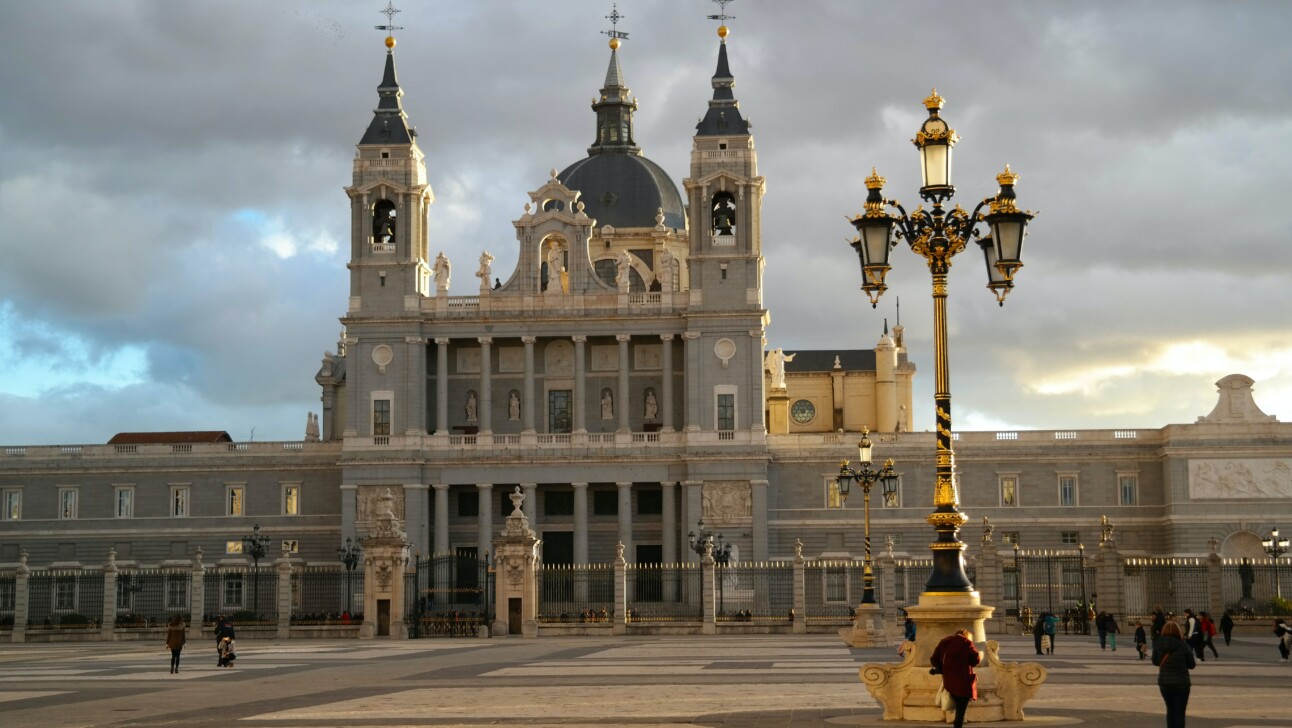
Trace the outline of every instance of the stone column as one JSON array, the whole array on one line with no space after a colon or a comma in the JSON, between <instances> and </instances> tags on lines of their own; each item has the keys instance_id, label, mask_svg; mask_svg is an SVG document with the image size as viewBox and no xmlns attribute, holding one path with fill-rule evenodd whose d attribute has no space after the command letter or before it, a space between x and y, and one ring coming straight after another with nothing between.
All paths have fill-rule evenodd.
<instances>
[{"instance_id":1,"label":"stone column","mask_svg":"<svg viewBox=\"0 0 1292 728\"><path fill-rule=\"evenodd\" d=\"M612 628L612 634L617 635L627 634L626 626L630 621L627 604L627 563L624 557L624 546L621 542L617 547L617 555L614 562L614 601L613 614L611 618Z\"/></svg>"},{"instance_id":2,"label":"stone column","mask_svg":"<svg viewBox=\"0 0 1292 728\"><path fill-rule=\"evenodd\" d=\"M679 539L677 528L676 490L674 481L662 481L660 485L662 490L662 561L667 564L677 563L677 550Z\"/></svg>"},{"instance_id":3,"label":"stone column","mask_svg":"<svg viewBox=\"0 0 1292 728\"><path fill-rule=\"evenodd\" d=\"M802 554L802 544L801 540L796 540L794 563L793 588L793 609L792 632L796 634L806 634L806 575L805 560Z\"/></svg>"},{"instance_id":4,"label":"stone column","mask_svg":"<svg viewBox=\"0 0 1292 728\"><path fill-rule=\"evenodd\" d=\"M411 547L419 554L430 554L430 538L428 518L429 506L429 487L424 484L405 484L403 488L404 494L406 528Z\"/></svg>"},{"instance_id":5,"label":"stone column","mask_svg":"<svg viewBox=\"0 0 1292 728\"><path fill-rule=\"evenodd\" d=\"M618 511L617 515L618 525L618 541L624 545L627 560L635 564L635 552L633 536L632 499L631 482L617 482Z\"/></svg>"},{"instance_id":6,"label":"stone column","mask_svg":"<svg viewBox=\"0 0 1292 728\"><path fill-rule=\"evenodd\" d=\"M1125 575L1123 561L1120 555L1115 541L1110 538L1100 543L1096 564L1096 583L1098 599L1098 609L1114 614L1119 619L1119 625L1127 625L1124 586ZM1133 636L1133 630L1124 630ZM1219 612L1212 613L1223 613L1223 609Z\"/></svg>"},{"instance_id":7,"label":"stone column","mask_svg":"<svg viewBox=\"0 0 1292 728\"><path fill-rule=\"evenodd\" d=\"M524 376L522 398L522 430L527 433L535 432L535 353L534 346L537 338L533 336L522 336L521 340L524 345ZM525 503L528 508L533 509L533 503L527 498Z\"/></svg>"},{"instance_id":8,"label":"stone column","mask_svg":"<svg viewBox=\"0 0 1292 728\"><path fill-rule=\"evenodd\" d=\"M702 481L690 480L684 482L686 503L686 522L683 527L689 532L700 533L699 522L702 518ZM699 560L699 555L689 549L687 561L692 562Z\"/></svg>"},{"instance_id":9,"label":"stone column","mask_svg":"<svg viewBox=\"0 0 1292 728\"><path fill-rule=\"evenodd\" d=\"M630 398L629 373L631 368L629 343L632 336L625 334L618 334L616 338L618 345L618 356L619 360L617 406L618 432L631 432L629 417L630 409ZM631 556L631 544L625 542L630 550Z\"/></svg>"},{"instance_id":10,"label":"stone column","mask_svg":"<svg viewBox=\"0 0 1292 728\"><path fill-rule=\"evenodd\" d=\"M436 405L436 425L435 434L446 436L451 432L448 417L449 381L448 366L449 338L438 337L434 339L437 346L436 379L437 400Z\"/></svg>"},{"instance_id":11,"label":"stone column","mask_svg":"<svg viewBox=\"0 0 1292 728\"><path fill-rule=\"evenodd\" d=\"M522 503L524 496L518 487L510 495L512 506L511 512L505 520L503 530L494 544L495 562L495 595L493 635L517 634L533 637L537 635L536 615L537 611L534 568L537 550L537 539L524 514ZM520 599L520 625L513 625L510 621L511 617L510 602L515 599Z\"/></svg>"},{"instance_id":12,"label":"stone column","mask_svg":"<svg viewBox=\"0 0 1292 728\"><path fill-rule=\"evenodd\" d=\"M286 639L290 637L290 621L292 610L292 568L289 552L284 548L279 559L276 560L277 582L277 631L276 635L278 639Z\"/></svg>"},{"instance_id":13,"label":"stone column","mask_svg":"<svg viewBox=\"0 0 1292 728\"><path fill-rule=\"evenodd\" d=\"M701 560L702 580L702 634L716 634L716 574L715 560L712 555L713 544L710 540L706 545L704 556Z\"/></svg>"},{"instance_id":14,"label":"stone column","mask_svg":"<svg viewBox=\"0 0 1292 728\"><path fill-rule=\"evenodd\" d=\"M752 561L768 561L769 555L767 513L767 498L768 480L751 480L752 548Z\"/></svg>"},{"instance_id":15,"label":"stone column","mask_svg":"<svg viewBox=\"0 0 1292 728\"><path fill-rule=\"evenodd\" d=\"M1207 577L1208 587L1208 610L1211 615L1224 615L1224 601L1222 591L1222 580L1221 573L1222 560L1219 554L1213 549L1207 558L1208 573ZM1219 616L1214 616L1215 621L1219 623ZM1124 613L1121 617L1124 623Z\"/></svg>"},{"instance_id":16,"label":"stone column","mask_svg":"<svg viewBox=\"0 0 1292 728\"><path fill-rule=\"evenodd\" d=\"M577 433L586 432L586 401L585 348L587 336L577 335L573 337L575 351L573 410L573 430Z\"/></svg>"},{"instance_id":17,"label":"stone column","mask_svg":"<svg viewBox=\"0 0 1292 728\"><path fill-rule=\"evenodd\" d=\"M449 483L437 483L433 485L435 502L434 513L434 544L432 555L439 556L448 555L450 547L449 536Z\"/></svg>"},{"instance_id":18,"label":"stone column","mask_svg":"<svg viewBox=\"0 0 1292 728\"><path fill-rule=\"evenodd\" d=\"M197 547L194 557L190 574L189 608L190 618L187 628L187 639L192 640L202 640L203 617L205 602L205 588L203 554L201 547Z\"/></svg>"},{"instance_id":19,"label":"stone column","mask_svg":"<svg viewBox=\"0 0 1292 728\"><path fill-rule=\"evenodd\" d=\"M479 337L481 352L480 393L478 413L479 429L480 434L491 434L492 413L491 352L492 337Z\"/></svg>"},{"instance_id":20,"label":"stone column","mask_svg":"<svg viewBox=\"0 0 1292 728\"><path fill-rule=\"evenodd\" d=\"M491 548L493 539L492 520L493 505L492 490L492 484L477 484L478 494L478 516L477 557L483 560Z\"/></svg>"},{"instance_id":21,"label":"stone column","mask_svg":"<svg viewBox=\"0 0 1292 728\"><path fill-rule=\"evenodd\" d=\"M888 617L885 624L890 626L888 630L888 635L901 634L900 628L904 627L904 621L901 617L896 607L896 561L891 550L887 550L873 557L878 577L877 590L877 597L888 612Z\"/></svg>"},{"instance_id":22,"label":"stone column","mask_svg":"<svg viewBox=\"0 0 1292 728\"><path fill-rule=\"evenodd\" d=\"M406 363L407 396L405 410L407 414L405 435L422 435L427 433L425 389L426 385L425 366L425 338L418 336L407 336L405 340L407 352Z\"/></svg>"},{"instance_id":23,"label":"stone column","mask_svg":"<svg viewBox=\"0 0 1292 728\"><path fill-rule=\"evenodd\" d=\"M357 510L357 498L358 486L351 484L342 484L340 488L341 496L341 535L339 543L343 543L347 537L357 540L361 536L356 532Z\"/></svg>"},{"instance_id":24,"label":"stone column","mask_svg":"<svg viewBox=\"0 0 1292 728\"><path fill-rule=\"evenodd\" d=\"M30 571L27 565L28 555L24 549L19 551L19 564L15 573L15 597L14 622L11 634L11 643L24 643L29 617L29 579Z\"/></svg>"},{"instance_id":25,"label":"stone column","mask_svg":"<svg viewBox=\"0 0 1292 728\"><path fill-rule=\"evenodd\" d=\"M685 421L683 429L689 432L701 430L701 408L707 405L708 399L701 396L700 385L703 379L699 373L700 369L699 332L684 332L683 337L685 344L684 356L685 366L684 371L685 397Z\"/></svg>"},{"instance_id":26,"label":"stone column","mask_svg":"<svg viewBox=\"0 0 1292 728\"><path fill-rule=\"evenodd\" d=\"M661 394L662 400L661 405L662 419L661 432L673 432L675 428L674 413L674 403L673 344L674 335L670 334L660 335L662 343L662 389Z\"/></svg>"},{"instance_id":27,"label":"stone column","mask_svg":"<svg viewBox=\"0 0 1292 728\"><path fill-rule=\"evenodd\" d=\"M100 635L101 640L109 641L114 640L117 598L117 581L119 570L116 561L116 552L114 548L109 548L107 555L107 561L103 568L103 600Z\"/></svg>"},{"instance_id":28,"label":"stone column","mask_svg":"<svg viewBox=\"0 0 1292 728\"><path fill-rule=\"evenodd\" d=\"M1008 630L1008 624L1004 616L1009 605L1005 604L1000 560L996 546L989 535L984 535L984 540L981 545L976 571L975 587L979 590L981 603L994 607L1000 618L986 621L985 626L989 634L1005 634Z\"/></svg>"},{"instance_id":29,"label":"stone column","mask_svg":"<svg viewBox=\"0 0 1292 728\"><path fill-rule=\"evenodd\" d=\"M588 564L588 502L587 497L588 483L571 483L574 494L574 522L573 545L573 560L575 564Z\"/></svg>"},{"instance_id":30,"label":"stone column","mask_svg":"<svg viewBox=\"0 0 1292 728\"><path fill-rule=\"evenodd\" d=\"M521 483L524 499L522 503L522 508L525 513L527 521L531 528L537 526L536 509L537 500L536 483Z\"/></svg>"},{"instance_id":31,"label":"stone column","mask_svg":"<svg viewBox=\"0 0 1292 728\"><path fill-rule=\"evenodd\" d=\"M378 500L374 518L376 529L361 542L364 567L364 620L360 627L360 638L387 637L394 639L407 638L404 574L408 567L409 550L402 522L393 513L394 496L387 487Z\"/></svg>"}]
</instances>

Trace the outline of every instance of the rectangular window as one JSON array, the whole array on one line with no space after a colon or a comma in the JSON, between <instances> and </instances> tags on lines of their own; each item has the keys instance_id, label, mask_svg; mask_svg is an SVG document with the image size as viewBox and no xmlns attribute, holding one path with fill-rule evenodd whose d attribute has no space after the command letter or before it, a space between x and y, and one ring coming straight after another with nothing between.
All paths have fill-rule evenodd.
<instances>
[{"instance_id":1,"label":"rectangular window","mask_svg":"<svg viewBox=\"0 0 1292 728\"><path fill-rule=\"evenodd\" d=\"M1019 531L1007 531L1002 533L1002 542L1008 545L1021 544Z\"/></svg>"},{"instance_id":2,"label":"rectangular window","mask_svg":"<svg viewBox=\"0 0 1292 728\"><path fill-rule=\"evenodd\" d=\"M75 577L62 577L55 582L54 607L55 611L65 611L69 612L76 610L77 596L77 583Z\"/></svg>"},{"instance_id":3,"label":"rectangular window","mask_svg":"<svg viewBox=\"0 0 1292 728\"><path fill-rule=\"evenodd\" d=\"M663 488L657 488L645 487L641 489L635 489L637 493L637 511L639 515L662 515L663 507Z\"/></svg>"},{"instance_id":4,"label":"rectangular window","mask_svg":"<svg viewBox=\"0 0 1292 728\"><path fill-rule=\"evenodd\" d=\"M1064 507L1077 506L1077 477L1074 475L1061 475L1058 480L1059 494L1059 505Z\"/></svg>"},{"instance_id":5,"label":"rectangular window","mask_svg":"<svg viewBox=\"0 0 1292 728\"><path fill-rule=\"evenodd\" d=\"M282 511L283 515L295 516L301 514L300 505L300 484L286 484L282 486Z\"/></svg>"},{"instance_id":6,"label":"rectangular window","mask_svg":"<svg viewBox=\"0 0 1292 728\"><path fill-rule=\"evenodd\" d=\"M76 519L78 516L78 511L79 489L72 487L59 488L58 494L59 502L59 519L68 520Z\"/></svg>"},{"instance_id":7,"label":"rectangular window","mask_svg":"<svg viewBox=\"0 0 1292 728\"><path fill-rule=\"evenodd\" d=\"M825 508L830 509L838 509L843 507L843 500L841 494L838 479L834 476L828 476L825 480Z\"/></svg>"},{"instance_id":8,"label":"rectangular window","mask_svg":"<svg viewBox=\"0 0 1292 728\"><path fill-rule=\"evenodd\" d=\"M243 605L243 575L240 573L233 573L224 575L223 585L222 602L223 609L241 609Z\"/></svg>"},{"instance_id":9,"label":"rectangular window","mask_svg":"<svg viewBox=\"0 0 1292 728\"><path fill-rule=\"evenodd\" d=\"M391 433L391 401L387 399L378 399L373 401L373 436L389 436Z\"/></svg>"},{"instance_id":10,"label":"rectangular window","mask_svg":"<svg viewBox=\"0 0 1292 728\"><path fill-rule=\"evenodd\" d=\"M3 492L3 520L20 520L22 512L22 489L5 489Z\"/></svg>"},{"instance_id":11,"label":"rectangular window","mask_svg":"<svg viewBox=\"0 0 1292 728\"><path fill-rule=\"evenodd\" d=\"M188 609L188 584L186 578L179 576L168 576L166 583L165 599L166 609L173 611L184 611Z\"/></svg>"},{"instance_id":12,"label":"rectangular window","mask_svg":"<svg viewBox=\"0 0 1292 728\"><path fill-rule=\"evenodd\" d=\"M1012 613L1013 604L1019 600L1018 581L1018 573L1012 565L1006 567L1003 571L1003 595L1004 600L1010 608L1008 611Z\"/></svg>"},{"instance_id":13,"label":"rectangular window","mask_svg":"<svg viewBox=\"0 0 1292 728\"><path fill-rule=\"evenodd\" d=\"M243 545L241 540L231 540L226 542L226 555L239 555L243 553Z\"/></svg>"},{"instance_id":14,"label":"rectangular window","mask_svg":"<svg viewBox=\"0 0 1292 728\"><path fill-rule=\"evenodd\" d=\"M1018 487L1019 489L1018 477L1014 475L1009 475L1005 476L1000 476L1000 506L1011 507L1019 505L1019 498Z\"/></svg>"},{"instance_id":15,"label":"rectangular window","mask_svg":"<svg viewBox=\"0 0 1292 728\"><path fill-rule=\"evenodd\" d=\"M721 393L717 395L717 404L716 429L720 431L730 431L736 429L735 394Z\"/></svg>"},{"instance_id":16,"label":"rectangular window","mask_svg":"<svg viewBox=\"0 0 1292 728\"><path fill-rule=\"evenodd\" d=\"M550 390L548 394L548 432L554 434L572 433L572 390Z\"/></svg>"},{"instance_id":17,"label":"rectangular window","mask_svg":"<svg viewBox=\"0 0 1292 728\"><path fill-rule=\"evenodd\" d=\"M465 518L471 518L478 517L479 513L478 492L465 491L458 494L457 503L457 516Z\"/></svg>"},{"instance_id":18,"label":"rectangular window","mask_svg":"<svg viewBox=\"0 0 1292 728\"><path fill-rule=\"evenodd\" d=\"M1135 506L1138 502L1138 498L1137 475L1131 475L1123 474L1118 476L1119 488L1119 504L1123 506Z\"/></svg>"},{"instance_id":19,"label":"rectangular window","mask_svg":"<svg viewBox=\"0 0 1292 728\"><path fill-rule=\"evenodd\" d=\"M543 493L544 509L544 516L572 516L574 512L574 493L571 491L547 491Z\"/></svg>"},{"instance_id":20,"label":"rectangular window","mask_svg":"<svg viewBox=\"0 0 1292 728\"><path fill-rule=\"evenodd\" d=\"M133 506L134 502L133 496L134 492L133 486L117 486L114 490L115 512L115 518L132 518L134 514Z\"/></svg>"},{"instance_id":21,"label":"rectangular window","mask_svg":"<svg viewBox=\"0 0 1292 728\"><path fill-rule=\"evenodd\" d=\"M826 602L848 602L847 585L847 573L844 567L840 566L827 567L824 577L824 593Z\"/></svg>"},{"instance_id":22,"label":"rectangular window","mask_svg":"<svg viewBox=\"0 0 1292 728\"><path fill-rule=\"evenodd\" d=\"M593 514L597 516L612 516L618 514L618 492L613 490L595 490L593 493Z\"/></svg>"},{"instance_id":23,"label":"rectangular window","mask_svg":"<svg viewBox=\"0 0 1292 728\"><path fill-rule=\"evenodd\" d=\"M1067 545L1076 545L1080 543L1080 539L1079 532L1073 531L1063 531L1061 534L1061 543Z\"/></svg>"},{"instance_id":24,"label":"rectangular window","mask_svg":"<svg viewBox=\"0 0 1292 728\"><path fill-rule=\"evenodd\" d=\"M171 517L189 517L190 490L190 486L184 485L170 486L170 513Z\"/></svg>"},{"instance_id":25,"label":"rectangular window","mask_svg":"<svg viewBox=\"0 0 1292 728\"><path fill-rule=\"evenodd\" d=\"M241 516L245 515L245 500L244 502L245 488L241 485L228 485L226 488L226 516Z\"/></svg>"},{"instance_id":26,"label":"rectangular window","mask_svg":"<svg viewBox=\"0 0 1292 728\"><path fill-rule=\"evenodd\" d=\"M119 574L116 583L116 607L119 613L128 613L132 611L133 597L138 588L133 582L131 575L127 574Z\"/></svg>"}]
</instances>

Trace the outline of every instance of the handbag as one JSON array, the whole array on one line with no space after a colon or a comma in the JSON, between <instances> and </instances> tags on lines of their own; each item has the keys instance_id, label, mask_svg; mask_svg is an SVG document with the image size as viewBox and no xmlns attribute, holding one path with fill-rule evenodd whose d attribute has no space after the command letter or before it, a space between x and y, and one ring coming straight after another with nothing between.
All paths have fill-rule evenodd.
<instances>
[{"instance_id":1,"label":"handbag","mask_svg":"<svg viewBox=\"0 0 1292 728\"><path fill-rule=\"evenodd\" d=\"M944 711L954 711L956 708L952 695L945 689L945 686L940 686L935 696L935 705Z\"/></svg>"}]
</instances>

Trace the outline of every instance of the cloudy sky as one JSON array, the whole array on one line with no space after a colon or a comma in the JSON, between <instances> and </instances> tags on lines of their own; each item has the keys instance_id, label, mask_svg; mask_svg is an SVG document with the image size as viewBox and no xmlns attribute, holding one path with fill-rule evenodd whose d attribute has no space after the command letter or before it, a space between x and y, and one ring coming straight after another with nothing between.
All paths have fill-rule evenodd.
<instances>
[{"instance_id":1,"label":"cloudy sky","mask_svg":"<svg viewBox=\"0 0 1292 728\"><path fill-rule=\"evenodd\" d=\"M993 300L976 250L955 259L949 306L956 429L1130 428L1192 422L1215 405L1215 380L1232 373L1251 375L1263 411L1292 420L1292 243L1283 215L1292 163L1292 55L1285 49L1292 8L1287 2L924 2L739 0L731 5L730 57L742 109L752 122L767 192L763 209L769 346L787 349L871 347L900 300L910 356L918 365L915 429L932 426L931 286L924 262L903 246L894 251L888 291L875 312L864 300L846 216L859 212L872 164L889 179L888 194L915 208L919 177L912 137L925 115L921 101L935 85L948 102L943 114L963 138L956 149L957 200L967 208L995 191L994 175L1008 162L1021 176L1019 202L1042 213L1033 223L1017 287L1002 309ZM384 56L379 0L171 2L4 2L0 22L0 444L102 443L117 431L216 429L243 440L299 439L320 395L312 377L325 350L334 349L347 293L347 186L354 147L371 117ZM518 257L511 222L548 172L582 158L595 130L589 102L605 75L608 1L407 3L397 18L399 76L437 198L429 219L433 248L466 265L487 248L504 279ZM693 126L706 107L716 54L712 4L698 0L621 0L624 74L639 102L637 141L679 182L686 175ZM469 295L476 279L459 274L451 293Z\"/></svg>"}]
</instances>

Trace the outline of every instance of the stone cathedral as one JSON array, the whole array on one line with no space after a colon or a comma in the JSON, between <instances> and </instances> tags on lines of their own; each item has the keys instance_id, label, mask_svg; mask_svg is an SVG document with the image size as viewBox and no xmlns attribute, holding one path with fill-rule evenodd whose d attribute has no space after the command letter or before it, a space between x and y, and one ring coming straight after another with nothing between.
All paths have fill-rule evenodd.
<instances>
[{"instance_id":1,"label":"stone cathedral","mask_svg":"<svg viewBox=\"0 0 1292 728\"><path fill-rule=\"evenodd\" d=\"M393 38L388 38L375 112L360 136L347 193L350 212L349 301L338 302L344 334L316 372L322 403L300 442L234 442L223 432L120 434L105 444L0 447L0 569L15 568L22 550L34 565L94 566L112 549L123 568L187 563L199 546L210 562L245 563L240 541L254 525L304 562L333 563L338 544L373 532L378 501L388 490L417 552L468 556L489 553L518 487L547 564L610 562L620 542L629 561L658 564L697 559L691 533L721 532L738 560L790 559L800 539L808 556L861 558L861 503L841 499L835 479L841 459L856 457L861 430L870 429L878 459L894 459L900 485L874 502L876 539L897 555L927 556L935 452L933 434L909 432L914 372L900 325L881 330L873 349L789 351L766 340L763 247L791 244L761 236L767 182L759 171L754 134L739 104L724 26L716 50L710 97L695 130L651 130L692 135L690 168L680 182L642 153L617 37L587 122L593 138L586 157L538 181L516 220L516 269L496 271L488 251L455 271L480 279L476 296L448 296L453 263L434 250L425 225L436 209L423 151L404 109ZM961 505L971 517L990 516L1008 541L1032 548L1067 548L1096 541L1103 514L1118 524L1121 550L1129 555L1201 555L1214 540L1226 556L1259 555L1259 535L1292 495L1292 426L1259 411L1251 379L1235 374L1218 382L1220 404L1196 423L1135 430L955 433ZM571 74L595 88L600 71Z\"/></svg>"}]
</instances>

